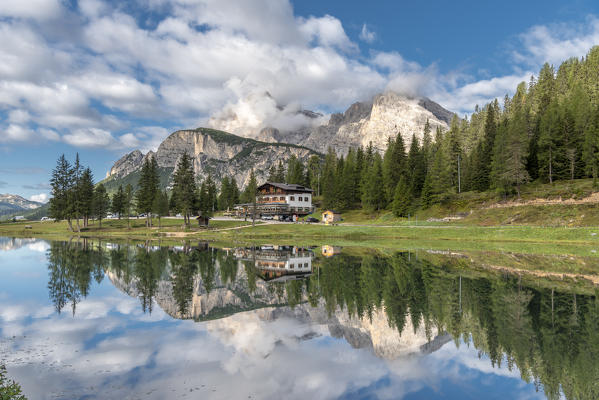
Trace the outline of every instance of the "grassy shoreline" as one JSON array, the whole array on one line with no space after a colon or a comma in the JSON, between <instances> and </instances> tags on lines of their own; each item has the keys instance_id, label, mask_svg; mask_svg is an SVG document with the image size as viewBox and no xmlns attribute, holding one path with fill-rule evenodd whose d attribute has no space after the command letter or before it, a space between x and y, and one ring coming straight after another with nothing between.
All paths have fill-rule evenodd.
<instances>
[{"instance_id":1,"label":"grassy shoreline","mask_svg":"<svg viewBox=\"0 0 599 400\"><path fill-rule=\"evenodd\" d=\"M237 244L241 245L266 243L311 246L330 245L367 247L384 249L481 250L538 254L566 254L599 257L599 227L561 227L505 226L489 227L443 224L423 226L402 226L348 225L326 226L319 224L258 224L252 228L251 223L240 220L224 221L211 221L211 229L184 228L180 219L163 219L162 227L145 228L143 220L132 220L130 230L124 220L105 220L101 228L96 224L81 232L69 232L66 222L39 222L0 224L0 236L15 237L33 237L54 240L68 240L73 237L101 238L115 240L158 240L162 242L208 241L216 243Z\"/></svg>"}]
</instances>

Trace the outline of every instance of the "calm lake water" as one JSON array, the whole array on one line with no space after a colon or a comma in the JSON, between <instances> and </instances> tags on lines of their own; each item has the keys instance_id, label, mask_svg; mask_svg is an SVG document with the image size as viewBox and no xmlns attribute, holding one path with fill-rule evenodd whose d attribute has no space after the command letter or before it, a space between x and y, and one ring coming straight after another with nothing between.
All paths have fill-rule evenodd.
<instances>
[{"instance_id":1,"label":"calm lake water","mask_svg":"<svg viewBox=\"0 0 599 400\"><path fill-rule=\"evenodd\" d=\"M217 249L201 243L183 247L162 247L151 245L128 245L94 241L50 242L41 240L0 238L0 360L30 399L398 399L545 399L599 399L599 302L591 285L557 280L530 279L480 268L476 257L453 252L420 251L411 253L325 246L316 248L264 246ZM509 255L504 255L507 263L589 263L588 259Z\"/></svg>"}]
</instances>

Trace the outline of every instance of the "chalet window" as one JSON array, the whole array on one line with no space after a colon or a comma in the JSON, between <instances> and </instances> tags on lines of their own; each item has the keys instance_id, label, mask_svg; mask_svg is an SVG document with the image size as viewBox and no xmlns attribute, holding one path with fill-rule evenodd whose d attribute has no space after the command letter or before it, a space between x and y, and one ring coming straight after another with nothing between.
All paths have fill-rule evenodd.
<instances>
[{"instance_id":1,"label":"chalet window","mask_svg":"<svg viewBox=\"0 0 599 400\"><path fill-rule=\"evenodd\" d=\"M290 264L290 269L294 269L295 265L294 264Z\"/></svg>"},{"instance_id":2,"label":"chalet window","mask_svg":"<svg viewBox=\"0 0 599 400\"><path fill-rule=\"evenodd\" d=\"M294 201L295 200L294 196L290 196L290 201Z\"/></svg>"},{"instance_id":3,"label":"chalet window","mask_svg":"<svg viewBox=\"0 0 599 400\"><path fill-rule=\"evenodd\" d=\"M279 200L284 201L285 199L285 197L280 197Z\"/></svg>"},{"instance_id":4,"label":"chalet window","mask_svg":"<svg viewBox=\"0 0 599 400\"><path fill-rule=\"evenodd\" d=\"M310 200L308 199L310 198L306 197L303 199L307 202Z\"/></svg>"},{"instance_id":5,"label":"chalet window","mask_svg":"<svg viewBox=\"0 0 599 400\"><path fill-rule=\"evenodd\" d=\"M308 263L305 263L304 266L306 268L308 268Z\"/></svg>"}]
</instances>

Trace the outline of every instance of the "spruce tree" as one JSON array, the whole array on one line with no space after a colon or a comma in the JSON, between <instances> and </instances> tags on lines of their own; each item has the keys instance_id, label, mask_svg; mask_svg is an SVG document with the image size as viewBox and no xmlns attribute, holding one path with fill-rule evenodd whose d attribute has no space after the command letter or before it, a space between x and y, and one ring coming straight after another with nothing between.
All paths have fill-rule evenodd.
<instances>
[{"instance_id":1,"label":"spruce tree","mask_svg":"<svg viewBox=\"0 0 599 400\"><path fill-rule=\"evenodd\" d=\"M364 175L364 179L362 182L362 203L364 208L369 211L376 211L384 208L386 203L386 197L384 187L382 165L382 158L378 153L374 153L373 158L373 164Z\"/></svg>"},{"instance_id":2,"label":"spruce tree","mask_svg":"<svg viewBox=\"0 0 599 400\"><path fill-rule=\"evenodd\" d=\"M133 187L129 184L127 184L127 185L124 192L123 201L123 209L126 216L128 229L130 229L130 217L133 199Z\"/></svg>"},{"instance_id":3,"label":"spruce tree","mask_svg":"<svg viewBox=\"0 0 599 400\"><path fill-rule=\"evenodd\" d=\"M138 184L139 189L136 194L136 199L138 211L146 214L146 226L151 227L152 209L155 196L159 193L159 179L157 163L155 157L150 157L145 160L141 170L140 178Z\"/></svg>"},{"instance_id":4,"label":"spruce tree","mask_svg":"<svg viewBox=\"0 0 599 400\"><path fill-rule=\"evenodd\" d=\"M410 187L407 182L406 178L402 176L394 192L394 197L392 205L392 211L396 217L407 217L409 213L413 199L412 192Z\"/></svg>"},{"instance_id":5,"label":"spruce tree","mask_svg":"<svg viewBox=\"0 0 599 400\"><path fill-rule=\"evenodd\" d=\"M125 193L122 185L120 185L117 191L113 194L112 199L112 205L111 210L113 213L118 215L118 219L120 220L122 215L124 212Z\"/></svg>"},{"instance_id":6,"label":"spruce tree","mask_svg":"<svg viewBox=\"0 0 599 400\"><path fill-rule=\"evenodd\" d=\"M196 197L197 188L192 161L186 151L179 160L173 178L173 184L172 195L176 206L176 210L182 214L184 218L184 222L188 227L190 224L190 218L194 211L197 200Z\"/></svg>"},{"instance_id":7,"label":"spruce tree","mask_svg":"<svg viewBox=\"0 0 599 400\"><path fill-rule=\"evenodd\" d=\"M169 215L169 202L168 195L165 191L161 191L154 197L153 208L153 213L158 217L159 225L159 229L161 229L161 217Z\"/></svg>"},{"instance_id":8,"label":"spruce tree","mask_svg":"<svg viewBox=\"0 0 599 400\"><path fill-rule=\"evenodd\" d=\"M74 185L73 178L72 169L70 164L63 154L59 158L56 167L52 170L51 185L51 194L49 211L49 215L56 220L67 219L69 230L73 231L71 220L71 206L70 202L72 199L70 195Z\"/></svg>"},{"instance_id":9,"label":"spruce tree","mask_svg":"<svg viewBox=\"0 0 599 400\"><path fill-rule=\"evenodd\" d=\"M99 222L99 227L101 228L102 219L105 218L110 208L110 199L103 184L98 184L95 189L94 194L93 207L95 216Z\"/></svg>"},{"instance_id":10,"label":"spruce tree","mask_svg":"<svg viewBox=\"0 0 599 400\"><path fill-rule=\"evenodd\" d=\"M89 219L93 214L93 208L94 188L93 175L90 168L86 168L81 175L79 186L79 191L80 211L83 217L84 221L83 220L84 227L88 227Z\"/></svg>"}]
</instances>

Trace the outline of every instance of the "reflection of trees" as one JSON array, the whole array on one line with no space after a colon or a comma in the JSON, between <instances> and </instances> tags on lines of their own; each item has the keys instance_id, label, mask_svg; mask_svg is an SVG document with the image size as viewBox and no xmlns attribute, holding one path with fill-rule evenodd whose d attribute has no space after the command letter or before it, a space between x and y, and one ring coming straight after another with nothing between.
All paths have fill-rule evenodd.
<instances>
[{"instance_id":1,"label":"reflection of trees","mask_svg":"<svg viewBox=\"0 0 599 400\"><path fill-rule=\"evenodd\" d=\"M69 302L74 316L77 303L89 294L92 278L99 283L103 280L106 256L102 250L94 249L86 242L52 242L48 253L49 285L48 283L49 294L57 312L60 313Z\"/></svg>"},{"instance_id":2,"label":"reflection of trees","mask_svg":"<svg viewBox=\"0 0 599 400\"><path fill-rule=\"evenodd\" d=\"M307 300L313 307L323 302L329 314L343 308L353 317L371 318L377 310L386 312L389 324L401 332L411 324L415 330L422 326L430 338L433 328L451 333L458 344L460 339L473 345L496 366L503 365L521 370L522 379L543 388L548 398L589 399L599 398L599 319L599 300L595 297L524 286L516 277L486 277L467 275L468 268L461 268L460 261L443 259L432 262L406 253L398 253L388 256L373 252L360 257L341 254L336 257L314 260L315 271L308 279L265 283L267 291L281 302L294 306ZM233 287L239 295L257 293L258 277L252 261L243 261L241 270L232 254L214 249L186 248L182 251L163 248L116 246L109 251L86 244L51 243L49 254L49 294L58 313L69 303L75 313L76 304L88 294L94 280L100 282L107 267L127 284L135 281L143 310L150 312L160 279L170 281L174 300L181 315L187 315L198 277L207 293L214 291L217 275L222 285Z\"/></svg>"},{"instance_id":3,"label":"reflection of trees","mask_svg":"<svg viewBox=\"0 0 599 400\"><path fill-rule=\"evenodd\" d=\"M173 297L177 305L178 310L181 315L186 315L193 295L195 276L198 270L197 255L197 251L171 252L169 256L171 264L171 278Z\"/></svg>"},{"instance_id":4,"label":"reflection of trees","mask_svg":"<svg viewBox=\"0 0 599 400\"><path fill-rule=\"evenodd\" d=\"M150 251L150 247L146 247L142 249L138 249L134 262L134 273L137 279L137 287L139 291L139 295L143 311L151 313L153 304L153 300L158 286L158 281L166 267L168 252L168 248L161 248L157 250Z\"/></svg>"}]
</instances>

